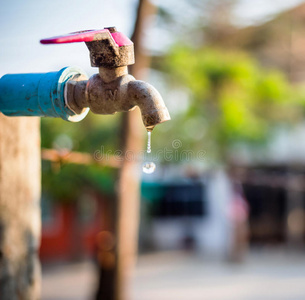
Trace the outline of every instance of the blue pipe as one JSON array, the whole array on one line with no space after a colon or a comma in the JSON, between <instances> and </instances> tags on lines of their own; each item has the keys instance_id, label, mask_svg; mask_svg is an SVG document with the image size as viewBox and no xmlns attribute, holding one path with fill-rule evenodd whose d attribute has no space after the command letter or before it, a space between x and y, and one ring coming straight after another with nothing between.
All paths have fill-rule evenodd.
<instances>
[{"instance_id":1,"label":"blue pipe","mask_svg":"<svg viewBox=\"0 0 305 300\"><path fill-rule=\"evenodd\" d=\"M21 74L5 74L0 80L0 111L7 116L28 116L51 117L59 117L65 120L75 122L82 120L87 115L89 108L80 114L77 114L68 108L65 102L64 91L66 82L76 75L87 75L81 70L74 67L66 67L57 72Z\"/></svg>"}]
</instances>

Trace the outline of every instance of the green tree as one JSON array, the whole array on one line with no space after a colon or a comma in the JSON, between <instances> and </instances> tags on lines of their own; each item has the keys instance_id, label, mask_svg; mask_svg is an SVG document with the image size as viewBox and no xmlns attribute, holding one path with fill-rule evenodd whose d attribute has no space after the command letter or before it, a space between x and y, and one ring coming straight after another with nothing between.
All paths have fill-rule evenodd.
<instances>
[{"instance_id":1,"label":"green tree","mask_svg":"<svg viewBox=\"0 0 305 300\"><path fill-rule=\"evenodd\" d=\"M209 157L222 160L226 158L227 150L237 142L256 144L261 144L266 141L273 127L283 122L294 122L300 120L304 114L300 106L301 100L296 91L280 71L263 69L256 61L244 52L208 47L196 48L180 44L175 45L163 59L155 64L164 74L168 85L173 89L181 90L183 86L188 96L188 101L186 109L176 114L167 130L170 135L175 136L183 142L184 147L191 149L205 149L208 153ZM176 100L176 106L179 106L179 95Z\"/></svg>"}]
</instances>

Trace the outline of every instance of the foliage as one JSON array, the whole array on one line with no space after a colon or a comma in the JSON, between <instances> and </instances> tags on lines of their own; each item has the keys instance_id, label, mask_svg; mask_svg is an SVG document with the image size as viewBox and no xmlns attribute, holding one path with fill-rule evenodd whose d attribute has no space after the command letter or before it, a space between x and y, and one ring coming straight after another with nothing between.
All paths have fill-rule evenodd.
<instances>
[{"instance_id":1,"label":"foliage","mask_svg":"<svg viewBox=\"0 0 305 300\"><path fill-rule=\"evenodd\" d=\"M42 147L47 148L57 148L60 150L64 148L68 148L68 150L87 152L92 153L103 146L110 149L116 149L119 139L119 128L120 122L117 115L113 116L97 115L91 113L82 121L75 123L70 123L58 118L54 119L50 118L42 118L41 126L42 136Z\"/></svg>"},{"instance_id":2,"label":"foliage","mask_svg":"<svg viewBox=\"0 0 305 300\"><path fill-rule=\"evenodd\" d=\"M62 150L79 151L93 154L96 150L101 151L102 145L107 150L115 150L119 140L119 121L117 117L113 116L99 116L91 114L82 121L78 123L70 123L60 119L42 118L41 125L41 142L43 148L54 148L60 151ZM88 166L82 165L52 163L47 161L43 161L42 168L42 185L43 191L49 195L54 201L68 202L76 200L83 191L90 189L100 192L104 194L113 195L116 176L116 170L110 168L93 165Z\"/></svg>"},{"instance_id":3,"label":"foliage","mask_svg":"<svg viewBox=\"0 0 305 300\"><path fill-rule=\"evenodd\" d=\"M213 153L214 158L224 159L227 151L232 144L241 141L254 144L263 143L266 139L271 129L279 123L286 122L295 122L302 117L301 100L298 94L285 77L280 71L263 69L256 61L246 54L237 50L232 51L210 47L196 48L179 44L172 48L163 60L160 69L166 74L167 82L173 89L180 89L183 85L188 91L188 105L185 111L179 113L171 122L168 134L175 135L180 133L179 137L185 147L192 149L208 148L209 153Z\"/></svg>"},{"instance_id":4,"label":"foliage","mask_svg":"<svg viewBox=\"0 0 305 300\"><path fill-rule=\"evenodd\" d=\"M96 165L87 166L83 165L67 164L59 166L51 165L55 163L43 162L42 183L43 192L51 196L55 201L66 202L75 201L84 190L93 190L103 193L101 194L114 195L114 186L116 175L115 170L108 168L102 168Z\"/></svg>"}]
</instances>

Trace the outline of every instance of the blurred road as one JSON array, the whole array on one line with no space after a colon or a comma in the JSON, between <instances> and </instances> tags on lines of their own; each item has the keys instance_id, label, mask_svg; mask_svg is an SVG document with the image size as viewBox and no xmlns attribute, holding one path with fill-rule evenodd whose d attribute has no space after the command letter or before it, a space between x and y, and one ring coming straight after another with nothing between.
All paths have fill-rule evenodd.
<instances>
[{"instance_id":1,"label":"blurred road","mask_svg":"<svg viewBox=\"0 0 305 300\"><path fill-rule=\"evenodd\" d=\"M281 252L257 252L252 253L244 264L237 265L218 261L208 260L199 256L189 255L179 252L170 252L140 256L132 285L132 300L221 300L298 300L305 299L305 255L288 255ZM94 284L94 268L90 262L85 262L80 264L60 266L44 269L43 274L43 295L42 300L84 300L91 299L92 291Z\"/></svg>"},{"instance_id":2,"label":"blurred road","mask_svg":"<svg viewBox=\"0 0 305 300\"><path fill-rule=\"evenodd\" d=\"M92 295L95 287L95 266L89 261L84 262L66 264L61 264L42 266L42 296L41 300L89 300L93 299Z\"/></svg>"}]
</instances>

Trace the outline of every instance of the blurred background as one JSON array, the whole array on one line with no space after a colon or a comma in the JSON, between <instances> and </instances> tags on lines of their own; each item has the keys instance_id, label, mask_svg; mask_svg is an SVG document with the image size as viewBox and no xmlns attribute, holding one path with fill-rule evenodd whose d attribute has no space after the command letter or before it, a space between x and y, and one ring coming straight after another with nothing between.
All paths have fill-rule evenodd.
<instances>
[{"instance_id":1,"label":"blurred background","mask_svg":"<svg viewBox=\"0 0 305 300\"><path fill-rule=\"evenodd\" d=\"M305 299L305 121L305 3L300 0L252 1L248 0L152 1L122 0L62 1L12 0L2 2L0 13L1 27L0 74L56 71L65 66L79 66L91 75L98 71L90 67L88 51L84 44L75 44L44 46L39 44L39 39L75 31L113 26L131 38L135 36L136 25L142 24L138 42L141 46L137 74L152 84L160 91L170 112L172 120L156 127L152 134L152 153L148 158L145 152L145 127L138 129L144 137L141 162L152 161L157 165L154 174L143 174L140 166L135 172L141 175L141 194L137 261L129 283L130 299L138 300L165 299ZM93 299L106 276L101 270L107 263L102 253L111 241L108 230L112 225L117 198L119 149L122 142L122 113L111 116L100 116L90 113L81 123L70 123L57 119L41 118L42 169L42 233L40 253L42 265L42 300ZM139 15L139 3L145 3L146 13Z\"/></svg>"}]
</instances>

